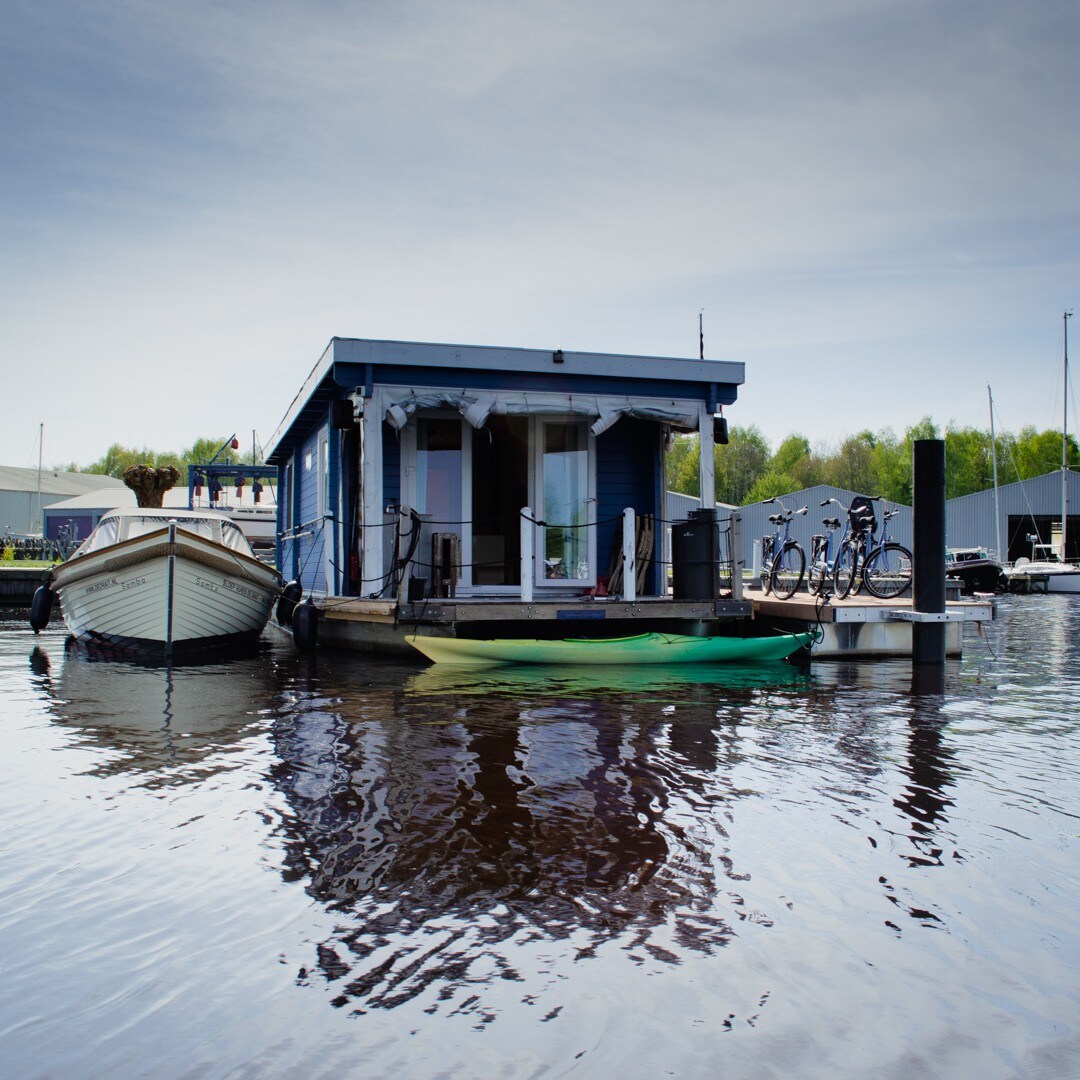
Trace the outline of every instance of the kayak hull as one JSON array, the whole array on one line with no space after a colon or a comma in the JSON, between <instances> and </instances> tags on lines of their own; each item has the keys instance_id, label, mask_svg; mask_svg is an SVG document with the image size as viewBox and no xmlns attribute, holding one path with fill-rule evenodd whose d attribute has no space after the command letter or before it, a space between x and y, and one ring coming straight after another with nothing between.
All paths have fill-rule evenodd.
<instances>
[{"instance_id":1,"label":"kayak hull","mask_svg":"<svg viewBox=\"0 0 1080 1080\"><path fill-rule=\"evenodd\" d=\"M647 633L617 639L471 639L408 634L405 640L433 662L482 667L506 664L581 664L613 665L751 662L782 660L810 643L812 635L808 633L749 638L725 637L698 637L672 634Z\"/></svg>"}]
</instances>

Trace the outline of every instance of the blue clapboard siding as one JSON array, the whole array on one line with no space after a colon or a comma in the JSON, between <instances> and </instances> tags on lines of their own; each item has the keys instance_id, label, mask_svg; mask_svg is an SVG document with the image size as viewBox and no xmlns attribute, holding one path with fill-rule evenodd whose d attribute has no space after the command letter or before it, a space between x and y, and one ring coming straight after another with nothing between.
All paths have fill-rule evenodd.
<instances>
[{"instance_id":1,"label":"blue clapboard siding","mask_svg":"<svg viewBox=\"0 0 1080 1080\"><path fill-rule=\"evenodd\" d=\"M325 591L325 582L323 560L324 531L322 517L322 509L319 505L319 458L318 449L319 437L326 430L323 425L311 432L301 447L297 463L297 474L299 481L298 523L305 525L304 532L308 534L298 541L301 572L300 579L305 591L315 590L321 592Z\"/></svg>"},{"instance_id":2,"label":"blue clapboard siding","mask_svg":"<svg viewBox=\"0 0 1080 1080\"><path fill-rule=\"evenodd\" d=\"M383 490L384 504L388 505L399 501L401 492L400 463L401 456L399 435L387 426L383 425Z\"/></svg>"},{"instance_id":3,"label":"blue clapboard siding","mask_svg":"<svg viewBox=\"0 0 1080 1080\"><path fill-rule=\"evenodd\" d=\"M597 438L597 517L600 523L597 540L598 576L607 576L612 549L618 537L621 544L621 514L625 508L632 507L637 514L660 514L660 427L653 422L625 417ZM654 560L645 584L645 592L653 592L657 567L655 551Z\"/></svg>"}]
</instances>

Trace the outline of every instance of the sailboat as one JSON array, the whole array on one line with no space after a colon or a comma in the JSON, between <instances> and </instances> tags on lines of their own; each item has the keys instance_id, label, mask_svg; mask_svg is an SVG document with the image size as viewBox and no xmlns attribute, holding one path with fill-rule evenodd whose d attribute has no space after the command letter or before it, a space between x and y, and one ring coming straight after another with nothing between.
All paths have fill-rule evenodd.
<instances>
[{"instance_id":1,"label":"sailboat","mask_svg":"<svg viewBox=\"0 0 1080 1080\"><path fill-rule=\"evenodd\" d=\"M1060 544L1056 546L1035 541L1032 545L1032 559L1020 557L1006 573L1010 579L1045 579L1045 591L1060 593L1080 593L1080 567L1065 561L1068 517L1068 486L1069 472L1067 462L1068 445L1067 440L1069 371L1067 327L1072 312L1066 311L1063 316L1064 334L1064 376L1062 440L1062 516Z\"/></svg>"}]
</instances>

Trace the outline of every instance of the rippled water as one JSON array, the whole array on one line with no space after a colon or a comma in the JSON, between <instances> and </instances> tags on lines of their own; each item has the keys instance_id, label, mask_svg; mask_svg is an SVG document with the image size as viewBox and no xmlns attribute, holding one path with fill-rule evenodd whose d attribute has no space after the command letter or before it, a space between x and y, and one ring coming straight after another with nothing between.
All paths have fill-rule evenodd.
<instances>
[{"instance_id":1,"label":"rippled water","mask_svg":"<svg viewBox=\"0 0 1080 1080\"><path fill-rule=\"evenodd\" d=\"M920 681L906 662L715 668L450 673L335 654L299 659L286 642L229 663L158 669L96 659L68 647L58 627L35 639L21 620L0 622L0 845L0 1061L10 1077L551 1077L993 1077L1080 1076L1080 939L1077 932L1080 601L1054 596L1005 599L985 635L970 627L963 659Z\"/></svg>"}]
</instances>

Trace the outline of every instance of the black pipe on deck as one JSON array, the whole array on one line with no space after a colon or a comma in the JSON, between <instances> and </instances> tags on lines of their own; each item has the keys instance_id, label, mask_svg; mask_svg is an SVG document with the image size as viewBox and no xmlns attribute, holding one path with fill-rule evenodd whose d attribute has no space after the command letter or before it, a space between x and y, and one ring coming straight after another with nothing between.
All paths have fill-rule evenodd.
<instances>
[{"instance_id":1,"label":"black pipe on deck","mask_svg":"<svg viewBox=\"0 0 1080 1080\"><path fill-rule=\"evenodd\" d=\"M914 444L913 483L913 611L928 613L944 613L946 609L945 562L945 445L943 440L915 440ZM913 626L913 664L945 664L945 622L916 622Z\"/></svg>"}]
</instances>

